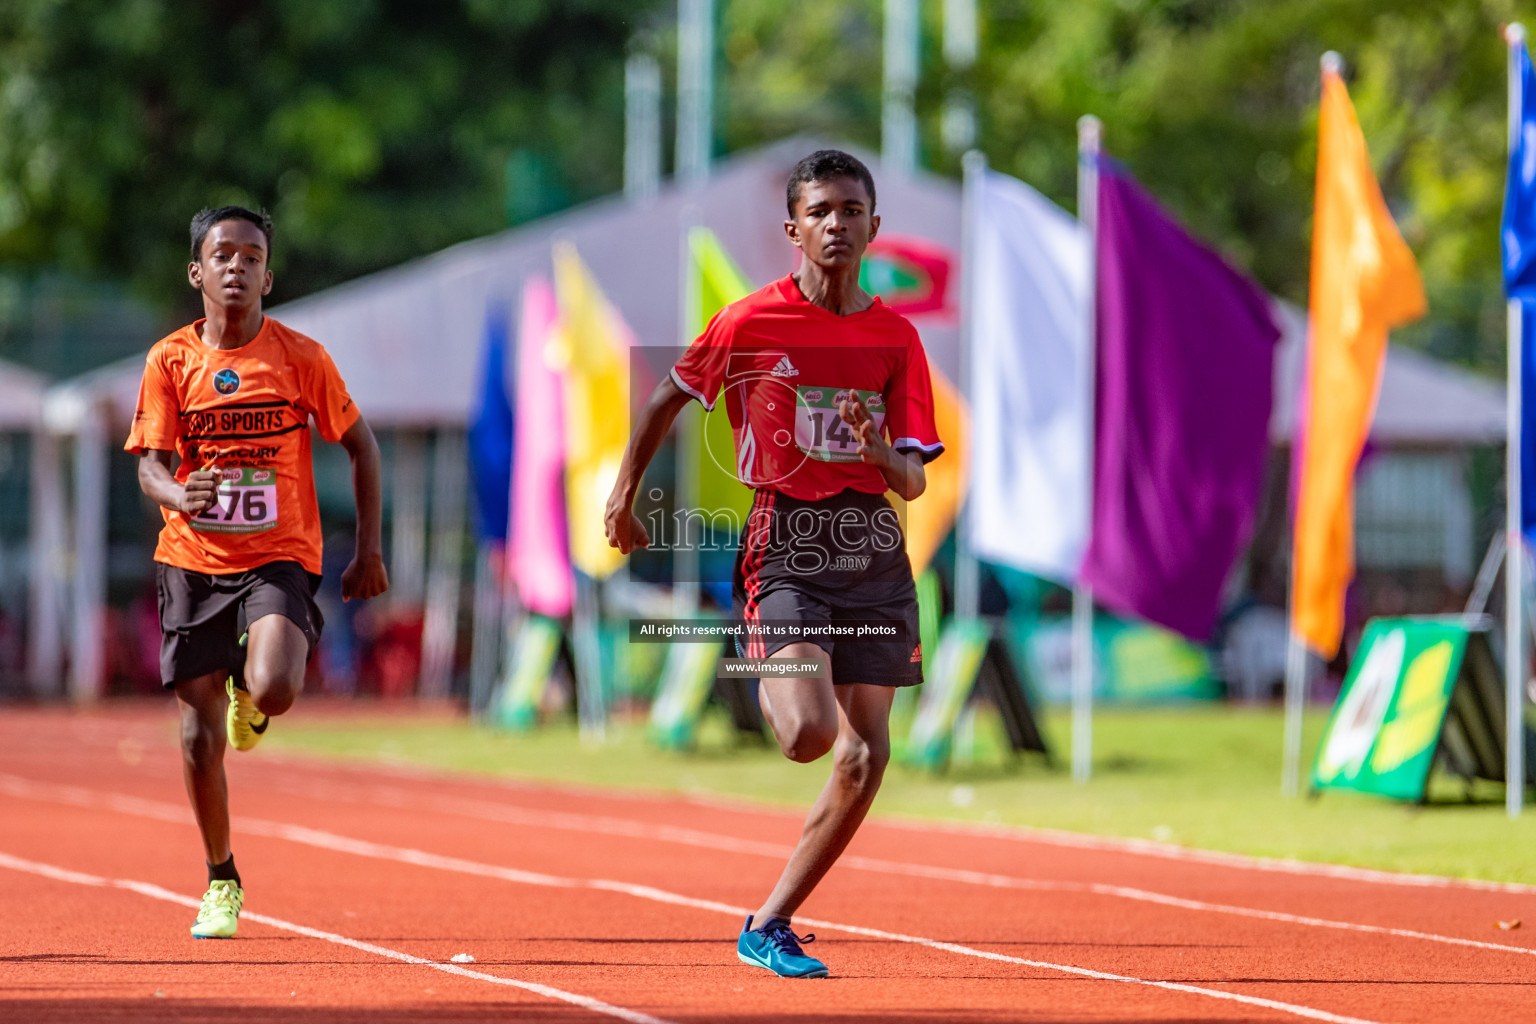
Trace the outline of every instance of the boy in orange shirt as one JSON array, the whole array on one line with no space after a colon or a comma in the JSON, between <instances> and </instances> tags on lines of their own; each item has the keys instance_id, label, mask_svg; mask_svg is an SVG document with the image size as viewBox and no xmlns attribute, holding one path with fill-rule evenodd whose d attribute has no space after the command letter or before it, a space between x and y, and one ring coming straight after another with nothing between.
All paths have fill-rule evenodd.
<instances>
[{"instance_id":1,"label":"boy in orange shirt","mask_svg":"<svg viewBox=\"0 0 1536 1024\"><path fill-rule=\"evenodd\" d=\"M376 443L327 353L318 343L263 315L262 299L273 287L268 263L273 227L266 215L231 206L201 211L191 222L190 285L201 293L205 317L159 341L148 354L137 411L125 449L139 455L140 489L162 506L164 522L155 554L162 632L161 681L178 696L186 784L205 847L210 882L191 933L198 938L233 938L245 896L230 848L228 797L223 761L226 739L240 751L254 748L273 717L289 709L298 694L324 622L313 599L321 574L321 536L311 457L310 418L326 440L343 444L351 460L358 523L355 555L342 577L343 599L375 597L388 588L381 546L380 458Z\"/></svg>"}]
</instances>

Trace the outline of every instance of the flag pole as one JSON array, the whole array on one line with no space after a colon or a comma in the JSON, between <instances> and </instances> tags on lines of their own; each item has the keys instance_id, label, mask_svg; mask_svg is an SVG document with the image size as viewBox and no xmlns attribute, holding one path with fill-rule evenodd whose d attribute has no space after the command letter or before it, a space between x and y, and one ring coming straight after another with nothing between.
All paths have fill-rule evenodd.
<instances>
[{"instance_id":1,"label":"flag pole","mask_svg":"<svg viewBox=\"0 0 1536 1024\"><path fill-rule=\"evenodd\" d=\"M1523 686L1525 674L1522 576L1525 562L1522 523L1522 406L1523 402L1522 303L1517 298L1507 301L1507 345L1506 540L1505 571L1506 593L1505 609L1506 727L1506 813L1516 819L1522 812L1525 779L1523 741ZM1518 53L1525 40L1525 28L1517 22L1506 27L1505 36L1508 47L1509 144L1512 152L1519 141L1523 100Z\"/></svg>"},{"instance_id":2,"label":"flag pole","mask_svg":"<svg viewBox=\"0 0 1536 1024\"><path fill-rule=\"evenodd\" d=\"M921 39L922 27L918 0L884 0L881 162L885 171L909 177L916 169L918 153L918 127L914 107L915 95L920 71Z\"/></svg>"},{"instance_id":3,"label":"flag pole","mask_svg":"<svg viewBox=\"0 0 1536 1024\"><path fill-rule=\"evenodd\" d=\"M693 617L698 614L701 592L701 572L700 551L692 536L693 513L700 504L700 464L705 426L703 409L701 405L697 410L687 407L678 418L676 448L677 482L670 536L665 540L653 537L652 544L672 544L674 616ZM693 318L701 307L700 281L692 250L692 234L702 223L702 212L694 203L686 202L679 214L679 347L685 350L692 342ZM701 531L698 544L705 542Z\"/></svg>"},{"instance_id":4,"label":"flag pole","mask_svg":"<svg viewBox=\"0 0 1536 1024\"><path fill-rule=\"evenodd\" d=\"M1300 501L1298 488L1298 509L1292 519L1292 552L1290 578L1290 621L1292 626L1288 634L1284 695L1283 757L1281 790L1283 796L1297 796L1300 791L1303 717L1308 680L1308 649L1294 630L1295 583L1297 562L1296 543ZM1334 51L1326 51L1320 59L1320 74L1342 74L1344 66L1342 56ZM1292 460L1303 458L1302 445L1293 443ZM1310 366L1310 354L1303 359L1304 374ZM1309 402L1316 397L1308 387ZM1311 410L1303 408L1302 415L1307 416Z\"/></svg>"},{"instance_id":5,"label":"flag pole","mask_svg":"<svg viewBox=\"0 0 1536 1024\"><path fill-rule=\"evenodd\" d=\"M961 324L959 389L964 400L970 402L973 392L972 383L976 298L975 294L977 225L976 216L977 193L988 165L985 153L971 149L963 157L962 201ZM958 620L975 619L979 612L979 565L972 546L969 500L967 496L959 512L956 523L955 616Z\"/></svg>"},{"instance_id":6,"label":"flag pole","mask_svg":"<svg viewBox=\"0 0 1536 1024\"><path fill-rule=\"evenodd\" d=\"M1303 716L1307 679L1307 648L1293 630L1288 636L1284 688L1284 748L1282 778L1282 795L1287 796L1298 796L1299 787ZM1294 567L1292 597L1294 601Z\"/></svg>"},{"instance_id":7,"label":"flag pole","mask_svg":"<svg viewBox=\"0 0 1536 1024\"><path fill-rule=\"evenodd\" d=\"M675 178L686 187L696 186L708 176L712 155L713 123L714 0L680 0L678 7L677 102L677 124L675 144Z\"/></svg>"},{"instance_id":8,"label":"flag pole","mask_svg":"<svg viewBox=\"0 0 1536 1024\"><path fill-rule=\"evenodd\" d=\"M1085 115L1078 120L1079 159L1078 170L1078 214L1088 239L1089 255L1085 310L1086 370L1084 377L1087 440L1085 449L1090 471L1085 474L1090 522L1092 518L1094 439L1095 434L1097 245L1098 158L1101 149L1102 122L1094 115ZM1073 586L1071 643L1072 659L1072 774L1075 782L1084 783L1091 777L1094 667L1093 630L1094 614L1092 588L1080 580Z\"/></svg>"}]
</instances>

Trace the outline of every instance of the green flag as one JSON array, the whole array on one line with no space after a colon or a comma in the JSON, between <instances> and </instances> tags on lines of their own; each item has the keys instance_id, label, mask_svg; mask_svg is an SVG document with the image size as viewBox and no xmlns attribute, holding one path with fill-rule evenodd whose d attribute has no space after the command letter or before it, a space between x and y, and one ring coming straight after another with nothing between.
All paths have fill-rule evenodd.
<instances>
[{"instance_id":1,"label":"green flag","mask_svg":"<svg viewBox=\"0 0 1536 1024\"><path fill-rule=\"evenodd\" d=\"M743 523L751 505L752 490L741 483L735 469L735 444L725 406L721 401L710 414L691 407L684 415L703 416L703 429L688 431L683 435L702 439L697 452L699 505L710 516L726 510L737 523ZM689 272L687 277L689 292L686 308L688 337L696 338L719 310L753 292L751 283L736 265L712 231L703 227L694 227L688 235Z\"/></svg>"}]
</instances>

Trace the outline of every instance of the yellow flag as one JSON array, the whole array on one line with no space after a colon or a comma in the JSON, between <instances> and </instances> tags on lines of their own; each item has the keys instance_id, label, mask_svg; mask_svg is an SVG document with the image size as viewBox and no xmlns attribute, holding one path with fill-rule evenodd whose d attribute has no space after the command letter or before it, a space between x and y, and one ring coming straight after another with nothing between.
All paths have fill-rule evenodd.
<instances>
[{"instance_id":1,"label":"yellow flag","mask_svg":"<svg viewBox=\"0 0 1536 1024\"><path fill-rule=\"evenodd\" d=\"M926 489L920 497L906 506L906 547L915 577L922 574L953 525L964 497L964 474L969 416L963 398L942 373L930 367L936 429L945 446L945 454L925 467Z\"/></svg>"},{"instance_id":2,"label":"yellow flag","mask_svg":"<svg viewBox=\"0 0 1536 1024\"><path fill-rule=\"evenodd\" d=\"M1353 533L1353 479L1374 412L1389 329L1418 319L1428 309L1416 262L1393 221L1371 166L1365 141L1344 84L1335 71L1323 71L1310 288L1310 346L1293 560L1291 629L1312 650L1331 659L1342 639L1344 594L1354 572Z\"/></svg>"},{"instance_id":3,"label":"yellow flag","mask_svg":"<svg viewBox=\"0 0 1536 1024\"><path fill-rule=\"evenodd\" d=\"M552 250L560 321L547 354L553 366L565 374L566 493L571 559L577 569L600 579L622 566L625 557L607 543L603 515L628 439L628 352L633 336L617 311L609 304L572 245L558 242Z\"/></svg>"},{"instance_id":4,"label":"yellow flag","mask_svg":"<svg viewBox=\"0 0 1536 1024\"><path fill-rule=\"evenodd\" d=\"M736 470L734 438L724 402L719 402L713 412L707 413L691 402L682 415L702 419L702 430L697 423L689 425L682 436L697 439L698 495L700 507L710 516L722 511L730 511L735 522L744 524L751 505L753 491L741 482ZM732 260L713 232L706 228L698 227L691 230L688 237L690 294L687 306L689 321L685 326L690 340L701 334L711 318L727 305L744 297L753 290L749 281Z\"/></svg>"}]
</instances>

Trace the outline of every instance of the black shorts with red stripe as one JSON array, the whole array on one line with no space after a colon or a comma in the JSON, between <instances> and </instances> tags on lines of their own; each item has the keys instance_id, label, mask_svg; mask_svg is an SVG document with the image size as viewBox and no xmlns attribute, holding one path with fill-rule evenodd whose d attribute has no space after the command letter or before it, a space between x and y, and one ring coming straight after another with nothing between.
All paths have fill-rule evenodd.
<instances>
[{"instance_id":1,"label":"black shorts with red stripe","mask_svg":"<svg viewBox=\"0 0 1536 1024\"><path fill-rule=\"evenodd\" d=\"M790 643L812 641L830 656L833 682L904 686L922 683L918 603L899 518L885 496L848 489L827 498L808 502L766 488L758 489L743 531L733 575L733 597L737 618L747 624L747 638L736 642L741 657L768 658ZM860 639L844 635L860 624L885 625ZM776 626L771 636L754 631L753 626ZM833 635L816 636L823 628Z\"/></svg>"}]
</instances>

